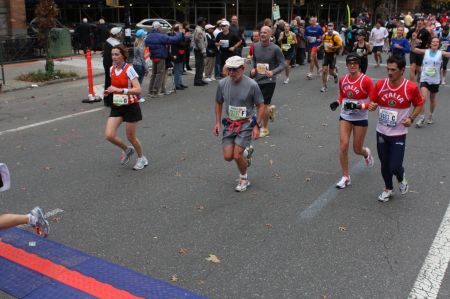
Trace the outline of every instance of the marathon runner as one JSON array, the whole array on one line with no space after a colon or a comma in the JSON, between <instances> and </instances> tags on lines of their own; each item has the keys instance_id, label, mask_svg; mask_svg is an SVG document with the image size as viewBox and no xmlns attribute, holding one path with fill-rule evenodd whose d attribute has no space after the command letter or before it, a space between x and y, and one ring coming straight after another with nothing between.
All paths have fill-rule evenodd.
<instances>
[{"instance_id":1,"label":"marathon runner","mask_svg":"<svg viewBox=\"0 0 450 299\"><path fill-rule=\"evenodd\" d=\"M338 76L336 73L336 57L339 51L342 47L342 42L340 38L339 34L335 33L334 28L334 23L329 22L327 26L327 33L324 34L319 48L323 47L325 54L323 63L322 76L322 81L323 85L320 91L325 93L327 90L327 84L329 72L334 78L334 81L337 85L338 81Z\"/></svg>"},{"instance_id":2,"label":"marathon runner","mask_svg":"<svg viewBox=\"0 0 450 299\"><path fill-rule=\"evenodd\" d=\"M381 26L381 21L377 21L375 27L371 30L370 39L373 40L373 46L372 50L376 64L375 67L379 67L382 62L382 54L385 41L389 34L386 28Z\"/></svg>"},{"instance_id":3,"label":"marathon runner","mask_svg":"<svg viewBox=\"0 0 450 299\"><path fill-rule=\"evenodd\" d=\"M39 236L45 237L49 234L50 228L48 221L44 218L44 211L40 207L36 207L31 210L29 214L0 214L0 229L4 229L27 224L35 228L36 232ZM10 187L10 174L8 168L5 163L0 163L0 192L7 191Z\"/></svg>"},{"instance_id":4,"label":"marathon runner","mask_svg":"<svg viewBox=\"0 0 450 299\"><path fill-rule=\"evenodd\" d=\"M450 26L446 25L442 27L442 30L439 35L439 39L441 44L441 51L448 52L450 52L450 38L449 27ZM445 85L446 84L446 80L447 66L449 59L448 57L443 57L442 69L441 84L441 85Z\"/></svg>"},{"instance_id":5,"label":"marathon runner","mask_svg":"<svg viewBox=\"0 0 450 299\"><path fill-rule=\"evenodd\" d=\"M275 116L275 106L270 104L274 93L276 85L276 75L282 72L285 66L285 59L280 48L270 41L272 30L269 26L263 26L260 31L260 41L254 45L253 58L253 67L250 73L250 75L258 84L264 98L265 109L262 118L262 126L260 134L260 137L264 137L269 136L268 122L269 118L273 121Z\"/></svg>"},{"instance_id":6,"label":"marathon runner","mask_svg":"<svg viewBox=\"0 0 450 299\"><path fill-rule=\"evenodd\" d=\"M363 147L368 125L368 110L369 102L368 98L374 87L370 77L361 72L361 62L360 57L355 54L349 54L346 59L347 68L349 73L341 78L339 82L339 87L340 91L338 100L330 104L330 108L334 110L340 105L342 105L339 121L340 145L339 156L343 174L341 179L336 185L337 188L342 189L351 184L348 162L348 152L350 137L353 130L353 150L355 154L363 156L367 167L373 167L374 160L369 147Z\"/></svg>"},{"instance_id":7,"label":"marathon runner","mask_svg":"<svg viewBox=\"0 0 450 299\"><path fill-rule=\"evenodd\" d=\"M391 55L404 60L406 61L405 56L408 53L410 53L410 45L408 41L404 36L404 30L405 28L403 26L399 25L394 32L395 34L391 39L390 45L390 49Z\"/></svg>"},{"instance_id":8,"label":"marathon runner","mask_svg":"<svg viewBox=\"0 0 450 299\"><path fill-rule=\"evenodd\" d=\"M133 168L135 170L140 170L148 165L148 160L143 154L142 146L139 140L136 136L137 125L138 121L142 120L142 115L138 100L138 96L141 92L141 87L138 80L138 75L132 66L126 63L128 56L128 51L126 47L122 45L113 46L112 53L113 64L110 70L111 78L111 85L105 91L105 95L113 94L113 103L109 117L105 129L105 138L109 141L123 150L121 161L121 165L126 165L136 150L138 157L136 163ZM128 139L133 146L127 146L117 135L117 130L122 122L126 122L126 135Z\"/></svg>"},{"instance_id":9,"label":"marathon runner","mask_svg":"<svg viewBox=\"0 0 450 299\"><path fill-rule=\"evenodd\" d=\"M406 137L408 130L414 120L419 113L424 102L417 86L414 82L407 80L403 76L405 70L406 62L391 55L387 61L388 78L378 81L370 97L369 111L373 111L379 108L379 112L378 121L376 129L378 155L380 160L382 176L385 184L385 188L378 198L379 202L387 202L394 195L393 188L393 175L395 175L399 183L399 187L401 194L407 194L409 186L405 176L405 171L403 165ZM411 105L415 108L410 112Z\"/></svg>"},{"instance_id":10,"label":"marathon runner","mask_svg":"<svg viewBox=\"0 0 450 299\"><path fill-rule=\"evenodd\" d=\"M430 49L419 49L414 46L417 35L413 33L412 40L412 52L420 55L424 55L423 61L423 65L420 80L420 88L422 96L425 101L429 96L430 102L430 113L426 121L427 124L433 124L433 115L436 105L436 95L439 91L439 86L441 82L440 70L443 63L443 57L450 57L450 53L439 50L440 43L439 38L436 37L432 39ZM425 122L424 112L426 111L424 106L416 122L416 127L419 128L423 126Z\"/></svg>"},{"instance_id":11,"label":"marathon runner","mask_svg":"<svg viewBox=\"0 0 450 299\"><path fill-rule=\"evenodd\" d=\"M415 48L421 49L425 49L429 48L429 44L431 43L431 36L430 32L426 28L423 19L419 19L416 24L416 28L413 30L409 30L407 38L412 40L412 34L416 32L417 36L414 41L415 45ZM423 55L414 53L410 53L410 80L413 81L415 80L420 81L421 68L423 60ZM412 44L411 47L412 49Z\"/></svg>"},{"instance_id":12,"label":"marathon runner","mask_svg":"<svg viewBox=\"0 0 450 299\"><path fill-rule=\"evenodd\" d=\"M354 43L353 48L351 52L355 53L360 59L360 62L361 72L365 74L367 70L368 64L368 55L371 54L371 48L370 43L366 42L366 31L361 29L357 31L357 41Z\"/></svg>"},{"instance_id":13,"label":"marathon runner","mask_svg":"<svg viewBox=\"0 0 450 299\"><path fill-rule=\"evenodd\" d=\"M307 48L310 53L310 61L309 72L307 75L307 79L312 79L312 74L314 70L314 66L316 66L318 75L319 73L319 67L318 60L317 56L318 48L321 42L321 39L324 33L320 25L316 24L317 20L315 17L310 17L310 25L306 27L304 35L307 41Z\"/></svg>"},{"instance_id":14,"label":"marathon runner","mask_svg":"<svg viewBox=\"0 0 450 299\"><path fill-rule=\"evenodd\" d=\"M238 56L234 56L226 60L225 65L228 72L228 76L219 82L216 95L215 108L215 118L214 135L218 137L223 123L223 133L222 141L223 149L223 156L226 161L235 161L240 173L238 186L234 187L236 191L241 192L246 191L250 184L247 173L247 169L251 162L251 157L254 151L251 145L251 139L258 139L260 132L262 116L264 112L264 99L260 89L255 81L244 75L245 66L244 68L245 59ZM222 111L225 103L225 118L222 118ZM255 106L257 109L257 114L255 114Z\"/></svg>"}]
</instances>

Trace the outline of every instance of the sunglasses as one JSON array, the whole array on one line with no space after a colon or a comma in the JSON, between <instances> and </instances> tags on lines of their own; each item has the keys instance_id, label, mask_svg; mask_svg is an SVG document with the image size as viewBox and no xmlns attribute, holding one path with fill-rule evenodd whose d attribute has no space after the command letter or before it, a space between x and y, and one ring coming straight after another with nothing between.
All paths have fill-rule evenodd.
<instances>
[{"instance_id":1,"label":"sunglasses","mask_svg":"<svg viewBox=\"0 0 450 299\"><path fill-rule=\"evenodd\" d=\"M227 67L228 72L237 72L240 68L241 67L235 68L231 68Z\"/></svg>"}]
</instances>

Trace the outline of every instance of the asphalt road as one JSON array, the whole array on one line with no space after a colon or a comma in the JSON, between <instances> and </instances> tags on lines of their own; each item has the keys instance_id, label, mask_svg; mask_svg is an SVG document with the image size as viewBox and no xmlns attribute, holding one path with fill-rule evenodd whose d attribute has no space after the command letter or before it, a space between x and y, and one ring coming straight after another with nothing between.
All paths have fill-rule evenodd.
<instances>
[{"instance_id":1,"label":"asphalt road","mask_svg":"<svg viewBox=\"0 0 450 299\"><path fill-rule=\"evenodd\" d=\"M352 185L343 191L333 188L341 174L338 157L338 111L332 112L327 105L337 97L337 87L331 82L328 93L320 93L320 79L305 81L306 67L292 69L290 84L284 86L279 78L273 102L278 106L278 117L270 128L271 136L254 142L255 152L249 176L252 185L246 193L234 192L238 174L236 166L223 160L219 138L213 137L215 82L203 87L190 86L187 90L159 99L148 99L142 106L144 119L140 124L138 133L150 163L145 170L137 172L119 164L119 150L104 140L103 131L109 111L100 104L80 104L87 92L85 80L2 94L0 98L0 161L7 163L12 173L12 190L0 194L0 211L25 212L38 204L48 211L59 209L65 211L51 217L52 240L165 281L175 274L179 278L175 285L215 298L407 298L412 289L449 204L450 144L448 86L441 87L434 124L420 129L410 128L404 165L410 184L410 192L402 197L397 189L395 198L384 205L376 200L383 187L378 158L373 169L366 169L361 159L350 153ZM372 112L366 143L376 153L375 116ZM437 298L450 298L450 278L447 270ZM97 108L101 109L27 128L22 127ZM385 68L369 68L368 74L375 78L385 77ZM221 263L214 264L204 260L211 254L217 255ZM193 85L193 75L185 75L184 82ZM341 57L340 69L345 72ZM147 91L148 77L143 87Z\"/></svg>"}]
</instances>

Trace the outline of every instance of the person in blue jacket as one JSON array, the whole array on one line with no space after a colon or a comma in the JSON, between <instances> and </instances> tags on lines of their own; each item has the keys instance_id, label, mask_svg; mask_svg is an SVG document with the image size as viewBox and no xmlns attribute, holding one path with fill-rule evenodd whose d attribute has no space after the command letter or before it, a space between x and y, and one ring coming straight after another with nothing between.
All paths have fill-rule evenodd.
<instances>
[{"instance_id":1,"label":"person in blue jacket","mask_svg":"<svg viewBox=\"0 0 450 299\"><path fill-rule=\"evenodd\" d=\"M397 29L397 34L396 36L391 38L390 49L391 55L399 58L403 60L405 60L405 55L410 52L410 46L409 42L403 35L404 31L404 27L402 26L398 26Z\"/></svg>"},{"instance_id":2,"label":"person in blue jacket","mask_svg":"<svg viewBox=\"0 0 450 299\"><path fill-rule=\"evenodd\" d=\"M169 36L165 34L160 32L161 24L157 21L152 23L153 30L147 35L145 40L145 44L149 49L152 62L152 73L150 81L149 89L149 93L150 97L159 97L163 94L160 93L162 86L165 69L165 61L169 54L169 50L168 45L173 44L180 42L183 38L181 32L175 32L174 36Z\"/></svg>"},{"instance_id":3,"label":"person in blue jacket","mask_svg":"<svg viewBox=\"0 0 450 299\"><path fill-rule=\"evenodd\" d=\"M311 59L309 68L309 72L307 75L307 79L312 79L312 75L315 65L319 74L319 66L317 56L318 47L319 47L321 43L322 37L324 33L320 25L318 25L315 17L310 17L310 25L306 27L304 35L307 41L307 48L310 53L310 57Z\"/></svg>"}]
</instances>

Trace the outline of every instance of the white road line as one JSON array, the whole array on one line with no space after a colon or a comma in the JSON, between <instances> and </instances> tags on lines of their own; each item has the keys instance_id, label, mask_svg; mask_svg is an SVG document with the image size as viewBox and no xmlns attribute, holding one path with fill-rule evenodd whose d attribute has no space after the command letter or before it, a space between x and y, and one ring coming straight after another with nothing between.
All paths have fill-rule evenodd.
<instances>
[{"instance_id":1,"label":"white road line","mask_svg":"<svg viewBox=\"0 0 450 299\"><path fill-rule=\"evenodd\" d=\"M414 285L407 299L416 299L423 298L432 299L437 297L450 260L450 203L449 205L426 258Z\"/></svg>"},{"instance_id":2,"label":"white road line","mask_svg":"<svg viewBox=\"0 0 450 299\"><path fill-rule=\"evenodd\" d=\"M327 204L336 198L339 191L333 184L323 193L307 208L300 213L300 221L309 221L313 219ZM357 176L361 172L366 168L363 159L361 161L354 165L350 170L351 175Z\"/></svg>"},{"instance_id":3,"label":"white road line","mask_svg":"<svg viewBox=\"0 0 450 299\"><path fill-rule=\"evenodd\" d=\"M94 109L81 112L68 115L49 120L36 123L24 126L19 127L14 129L4 130L6 131L0 131L0 136L3 135L20 131L48 124L58 121L70 118L76 117L82 115L91 113L99 111L105 109L105 107L99 107L101 108L96 108Z\"/></svg>"}]
</instances>

